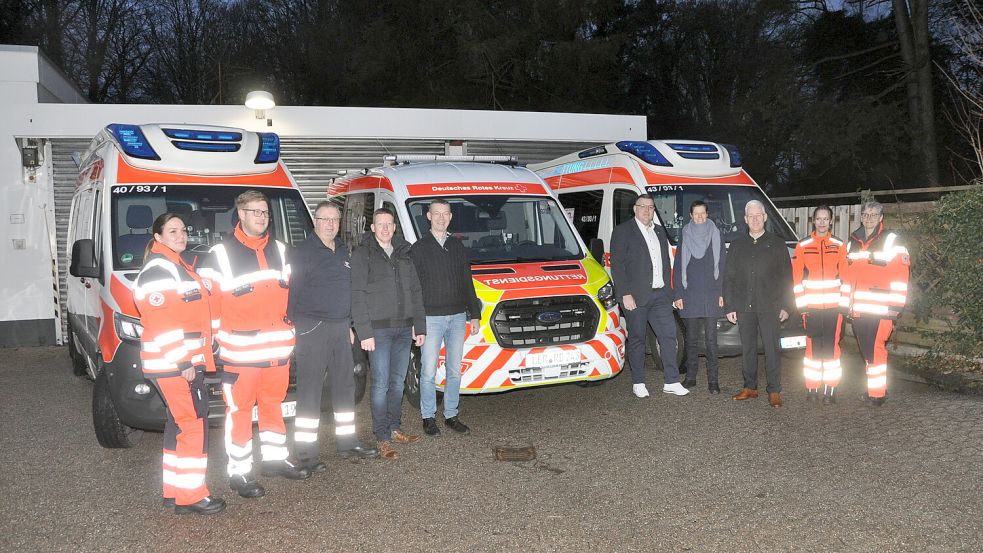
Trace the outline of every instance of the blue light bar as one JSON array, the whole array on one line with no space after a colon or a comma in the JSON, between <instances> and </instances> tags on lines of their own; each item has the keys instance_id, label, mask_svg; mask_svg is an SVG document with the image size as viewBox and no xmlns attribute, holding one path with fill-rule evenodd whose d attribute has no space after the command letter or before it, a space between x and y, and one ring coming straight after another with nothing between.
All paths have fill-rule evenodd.
<instances>
[{"instance_id":1,"label":"blue light bar","mask_svg":"<svg viewBox=\"0 0 983 553\"><path fill-rule=\"evenodd\" d=\"M688 152L680 152L679 155L686 159L713 160L719 159L720 155L717 153L706 153L698 152L700 153Z\"/></svg>"},{"instance_id":2,"label":"blue light bar","mask_svg":"<svg viewBox=\"0 0 983 553\"><path fill-rule=\"evenodd\" d=\"M257 133L260 140L259 148L255 159L255 163L273 163L278 162L280 150L280 141L278 135L274 133Z\"/></svg>"},{"instance_id":3,"label":"blue light bar","mask_svg":"<svg viewBox=\"0 0 983 553\"><path fill-rule=\"evenodd\" d=\"M159 160L161 159L147 141L141 129L136 125L120 124L110 124L106 128L111 132L126 155L137 158L151 160Z\"/></svg>"},{"instance_id":4,"label":"blue light bar","mask_svg":"<svg viewBox=\"0 0 983 553\"><path fill-rule=\"evenodd\" d=\"M721 144L722 147L728 151L730 159L730 167L742 167L742 157L739 151L736 146L728 144Z\"/></svg>"},{"instance_id":5,"label":"blue light bar","mask_svg":"<svg viewBox=\"0 0 983 553\"><path fill-rule=\"evenodd\" d=\"M242 140L242 134L235 132L222 132L180 129L174 129L164 128L162 130L167 137L175 139L203 141L238 142Z\"/></svg>"},{"instance_id":6,"label":"blue light bar","mask_svg":"<svg viewBox=\"0 0 983 553\"><path fill-rule=\"evenodd\" d=\"M715 144L694 144L672 143L667 143L674 151L681 152L712 152L714 153L719 152Z\"/></svg>"},{"instance_id":7,"label":"blue light bar","mask_svg":"<svg viewBox=\"0 0 983 553\"><path fill-rule=\"evenodd\" d=\"M619 150L632 154L640 158L648 164L669 167L674 166L651 143L643 141L622 141L615 144Z\"/></svg>"},{"instance_id":8,"label":"blue light bar","mask_svg":"<svg viewBox=\"0 0 983 553\"><path fill-rule=\"evenodd\" d=\"M233 143L195 142L178 141L176 140L171 143L178 149L190 151L215 152L235 152L239 150L241 144Z\"/></svg>"}]
</instances>

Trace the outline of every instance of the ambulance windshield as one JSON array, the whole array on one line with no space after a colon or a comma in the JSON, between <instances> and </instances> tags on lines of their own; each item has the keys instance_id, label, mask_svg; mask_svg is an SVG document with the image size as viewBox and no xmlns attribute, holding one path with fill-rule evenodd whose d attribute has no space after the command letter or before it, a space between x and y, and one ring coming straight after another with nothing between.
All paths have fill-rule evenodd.
<instances>
[{"instance_id":1,"label":"ambulance windshield","mask_svg":"<svg viewBox=\"0 0 983 553\"><path fill-rule=\"evenodd\" d=\"M145 245L153 238L151 228L155 218L168 211L181 215L187 225L189 237L185 257L190 258L207 252L211 246L222 241L233 230L238 219L237 211L234 207L236 196L249 189L261 190L270 200L270 226L273 237L289 245L299 244L311 232L312 226L308 210L298 191L288 188L265 188L238 186L224 186L149 184L145 185L117 185L112 188L112 209L111 222L113 237L112 263L116 270L135 270L142 266Z\"/></svg>"},{"instance_id":2,"label":"ambulance windshield","mask_svg":"<svg viewBox=\"0 0 983 553\"><path fill-rule=\"evenodd\" d=\"M525 262L534 262L583 259L584 254L563 211L554 199L542 196L468 195L442 198L450 203L452 215L449 232L463 241L472 265ZM410 199L407 204L416 236L423 237L431 230L426 214L433 198Z\"/></svg>"},{"instance_id":3,"label":"ambulance windshield","mask_svg":"<svg viewBox=\"0 0 983 553\"><path fill-rule=\"evenodd\" d=\"M709 218L717 225L724 240L729 243L747 232L747 226L744 219L744 207L750 200L758 200L764 204L767 217L766 230L775 234L787 242L795 242L797 238L788 224L777 211L758 187L746 185L688 185L662 185L645 187L654 199L658 213L667 231L670 242L674 245L678 245L683 226L690 222L689 209L693 201L701 200L707 204Z\"/></svg>"}]
</instances>

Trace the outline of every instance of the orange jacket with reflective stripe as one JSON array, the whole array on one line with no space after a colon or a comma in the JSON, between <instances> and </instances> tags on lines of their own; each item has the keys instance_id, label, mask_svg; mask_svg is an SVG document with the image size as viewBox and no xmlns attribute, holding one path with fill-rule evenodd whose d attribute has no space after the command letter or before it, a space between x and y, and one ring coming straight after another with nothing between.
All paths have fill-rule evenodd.
<instances>
[{"instance_id":1,"label":"orange jacket with reflective stripe","mask_svg":"<svg viewBox=\"0 0 983 553\"><path fill-rule=\"evenodd\" d=\"M236 366L254 366L261 367L286 364L294 348L294 328L286 319L290 267L287 261L285 245L266 235L260 238L247 236L237 224L233 235L213 248L199 268L199 274L213 280L221 291L221 321L216 337L220 347L220 358L226 364Z\"/></svg>"},{"instance_id":2,"label":"orange jacket with reflective stripe","mask_svg":"<svg viewBox=\"0 0 983 553\"><path fill-rule=\"evenodd\" d=\"M841 271L846 262L846 243L832 235L818 236L814 233L796 244L792 266L793 286L797 309L801 312L807 312L811 310L839 308L841 288Z\"/></svg>"},{"instance_id":3,"label":"orange jacket with reflective stripe","mask_svg":"<svg viewBox=\"0 0 983 553\"><path fill-rule=\"evenodd\" d=\"M212 350L212 326L218 322L213 317L212 295L209 290L211 284L200 277L174 251L155 241L137 279L134 294L134 300L141 316L141 357L144 375L149 378L178 376L182 370L196 366L206 371L215 371Z\"/></svg>"},{"instance_id":4,"label":"orange jacket with reflective stripe","mask_svg":"<svg viewBox=\"0 0 983 553\"><path fill-rule=\"evenodd\" d=\"M898 317L907 300L910 261L908 252L896 233L884 230L883 222L870 238L865 238L863 226L853 233L847 247L847 262L841 289L842 305L847 308L852 316L869 316L893 319Z\"/></svg>"}]
</instances>

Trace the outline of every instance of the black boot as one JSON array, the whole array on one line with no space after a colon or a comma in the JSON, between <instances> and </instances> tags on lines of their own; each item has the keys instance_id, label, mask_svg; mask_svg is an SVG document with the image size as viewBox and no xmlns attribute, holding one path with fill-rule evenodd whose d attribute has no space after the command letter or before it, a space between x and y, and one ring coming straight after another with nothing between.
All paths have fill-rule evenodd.
<instances>
[{"instance_id":1,"label":"black boot","mask_svg":"<svg viewBox=\"0 0 983 553\"><path fill-rule=\"evenodd\" d=\"M234 476L230 478L230 488L244 498L257 498L265 495L265 489L250 474L244 475Z\"/></svg>"},{"instance_id":2,"label":"black boot","mask_svg":"<svg viewBox=\"0 0 983 553\"><path fill-rule=\"evenodd\" d=\"M721 391L718 382L714 381L715 382L709 382L708 385L708 389L710 394L714 395L718 395Z\"/></svg>"},{"instance_id":3,"label":"black boot","mask_svg":"<svg viewBox=\"0 0 983 553\"><path fill-rule=\"evenodd\" d=\"M187 505L175 505L174 510L175 514L191 514L191 513L203 515L216 514L225 510L226 504L223 499L208 496L193 504Z\"/></svg>"},{"instance_id":4,"label":"black boot","mask_svg":"<svg viewBox=\"0 0 983 553\"><path fill-rule=\"evenodd\" d=\"M823 398L823 404L826 405L835 404L836 400L835 387L825 386Z\"/></svg>"},{"instance_id":5,"label":"black boot","mask_svg":"<svg viewBox=\"0 0 983 553\"><path fill-rule=\"evenodd\" d=\"M807 389L807 402L817 402L819 398L819 394L818 389Z\"/></svg>"},{"instance_id":6,"label":"black boot","mask_svg":"<svg viewBox=\"0 0 983 553\"><path fill-rule=\"evenodd\" d=\"M263 462L262 467L262 472L263 476L268 477L280 476L292 480L305 480L311 476L311 472L306 468L297 466L287 460L281 461Z\"/></svg>"}]
</instances>

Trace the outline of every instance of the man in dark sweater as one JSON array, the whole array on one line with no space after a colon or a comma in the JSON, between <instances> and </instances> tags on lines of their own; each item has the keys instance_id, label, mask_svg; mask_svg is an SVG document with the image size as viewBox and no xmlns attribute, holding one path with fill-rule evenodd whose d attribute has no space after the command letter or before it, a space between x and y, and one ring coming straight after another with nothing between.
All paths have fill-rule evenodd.
<instances>
[{"instance_id":1,"label":"man in dark sweater","mask_svg":"<svg viewBox=\"0 0 983 553\"><path fill-rule=\"evenodd\" d=\"M443 199L431 201L427 214L431 229L411 247L410 253L421 282L426 319L427 340L421 350L420 406L425 434L439 437L440 431L435 421L436 407L435 377L441 344L445 345L445 358L444 417L446 426L459 433L469 433L470 429L458 417L459 395L461 379L461 363L467 323L470 318L470 335L478 333L481 307L475 293L467 254L461 241L447 233L452 217L450 204Z\"/></svg>"},{"instance_id":2,"label":"man in dark sweater","mask_svg":"<svg viewBox=\"0 0 983 553\"><path fill-rule=\"evenodd\" d=\"M354 405L355 386L352 347L354 335L351 329L351 271L347 246L337 238L341 216L339 207L326 201L318 204L314 212L314 233L291 252L290 260L292 269L287 312L296 330L296 388L297 406L294 437L296 455L302 466L313 471L326 470L320 459L318 439L323 383L327 371L331 390L336 448L340 457L378 458L377 449L360 445L356 433Z\"/></svg>"},{"instance_id":3,"label":"man in dark sweater","mask_svg":"<svg viewBox=\"0 0 983 553\"><path fill-rule=\"evenodd\" d=\"M412 345L423 346L426 338L426 321L418 275L409 254L410 246L404 239L395 236L396 222L394 214L383 207L373 212L372 234L366 233L361 244L352 254L352 311L356 333L364 350L369 354L372 377L370 397L374 433L379 443L379 454L386 459L395 459L399 455L390 442L405 444L417 441L420 436L406 434L401 431L401 409L404 383Z\"/></svg>"},{"instance_id":4,"label":"man in dark sweater","mask_svg":"<svg viewBox=\"0 0 983 553\"><path fill-rule=\"evenodd\" d=\"M753 199L745 205L745 217L750 233L733 241L728 252L723 287L724 310L729 321L739 325L743 354L743 389L732 398L738 401L757 398L757 338L760 330L766 360L767 388L770 406L777 408L782 406L780 376L779 327L787 319L794 303L791 264L787 246L781 238L765 230L766 216L763 203Z\"/></svg>"}]
</instances>

